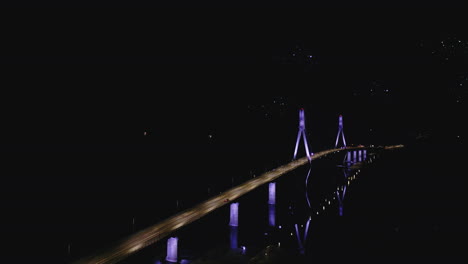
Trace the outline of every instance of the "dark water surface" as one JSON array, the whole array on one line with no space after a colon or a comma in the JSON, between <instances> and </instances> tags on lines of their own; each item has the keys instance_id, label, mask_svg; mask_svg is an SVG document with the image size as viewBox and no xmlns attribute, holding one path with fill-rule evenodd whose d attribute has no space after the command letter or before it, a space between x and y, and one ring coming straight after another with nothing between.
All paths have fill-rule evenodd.
<instances>
[{"instance_id":1,"label":"dark water surface","mask_svg":"<svg viewBox=\"0 0 468 264\"><path fill-rule=\"evenodd\" d=\"M246 246L249 253L257 252L270 243L280 242L291 251L297 251L294 224L304 225L311 215L310 227L305 252L306 260L318 260L332 263L353 260L365 262L406 261L453 261L463 258L460 244L456 242L466 234L462 197L463 175L458 169L462 163L461 147L435 145L411 145L402 150L388 151L379 154L375 162L365 165L347 189L344 204L344 216L338 217L337 201L331 199L343 173L337 166L343 159L342 153L313 162L308 188L311 205L309 210L305 197L305 178L309 168L303 167L277 180L277 226L282 225L282 230L268 228L267 185L239 198L239 246ZM196 171L191 168L200 168L195 161L187 160L181 163L175 157L173 163L157 164L155 153L136 151L132 154L104 151L91 154L85 151L71 154L52 151L39 156L33 152L19 156L10 155L5 164L17 172L7 181L12 186L21 186L16 193L8 192L8 185L3 186L7 200L14 200L15 206L5 203L3 234L7 245L4 257L10 263L23 263L30 261L53 263L65 263L93 253L130 234L160 221L217 193L261 173L262 169L252 171L234 166L235 162L254 160L257 153L251 153L236 160L214 157L206 163L217 162L216 168L227 168L214 171ZM175 233L179 238L180 258L195 259L214 247L229 247L229 207L225 206ZM165 239L126 259L124 263L152 263L165 256ZM280 162L264 162L265 169L275 168ZM328 197L332 205L322 202ZM28 175L39 171L36 178ZM134 177L118 177L127 173Z\"/></svg>"}]
</instances>

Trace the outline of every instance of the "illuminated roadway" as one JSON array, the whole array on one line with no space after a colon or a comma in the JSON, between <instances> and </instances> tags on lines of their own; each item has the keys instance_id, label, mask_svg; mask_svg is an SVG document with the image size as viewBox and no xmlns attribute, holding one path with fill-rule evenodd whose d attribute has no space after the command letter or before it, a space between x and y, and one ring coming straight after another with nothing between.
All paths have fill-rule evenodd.
<instances>
[{"instance_id":1,"label":"illuminated roadway","mask_svg":"<svg viewBox=\"0 0 468 264\"><path fill-rule=\"evenodd\" d=\"M105 264L115 263L144 248L164 238L176 230L206 215L214 210L223 206L245 194L266 183L270 182L287 173L295 169L308 163L307 157L303 157L258 176L209 199L191 208L185 210L136 233L122 240L112 247L102 252L74 262L74 264ZM311 156L311 160L317 159L335 152L358 149L373 149L368 147L352 147L331 149L315 153ZM385 146L383 149L391 149L404 147L403 145Z\"/></svg>"}]
</instances>

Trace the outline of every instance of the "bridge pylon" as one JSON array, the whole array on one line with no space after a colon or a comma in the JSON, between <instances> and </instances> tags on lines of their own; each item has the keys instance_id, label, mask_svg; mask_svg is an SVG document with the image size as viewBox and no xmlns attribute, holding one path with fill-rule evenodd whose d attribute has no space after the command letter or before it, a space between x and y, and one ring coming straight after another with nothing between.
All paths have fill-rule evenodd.
<instances>
[{"instance_id":1,"label":"bridge pylon","mask_svg":"<svg viewBox=\"0 0 468 264\"><path fill-rule=\"evenodd\" d=\"M336 138L335 147L335 149L338 145L338 142L341 134L344 147L346 147L346 143L344 134L343 129L343 119L342 115L339 115L339 116L338 133Z\"/></svg>"},{"instance_id":2,"label":"bridge pylon","mask_svg":"<svg viewBox=\"0 0 468 264\"><path fill-rule=\"evenodd\" d=\"M305 121L304 110L302 107L299 111L299 129L296 142L293 159L296 159L298 147L300 142L301 136L302 136L307 157L310 162L311 160L311 154L309 151L309 147L307 141L306 133L305 128Z\"/></svg>"},{"instance_id":3,"label":"bridge pylon","mask_svg":"<svg viewBox=\"0 0 468 264\"><path fill-rule=\"evenodd\" d=\"M230 219L229 223L230 229L230 245L231 249L236 250L238 249L238 213L239 203L231 203L230 206Z\"/></svg>"},{"instance_id":4,"label":"bridge pylon","mask_svg":"<svg viewBox=\"0 0 468 264\"><path fill-rule=\"evenodd\" d=\"M276 214L275 210L276 200L276 182L270 182L269 185L268 204L269 211L268 216L268 218L269 226L274 227L275 227L276 223Z\"/></svg>"}]
</instances>

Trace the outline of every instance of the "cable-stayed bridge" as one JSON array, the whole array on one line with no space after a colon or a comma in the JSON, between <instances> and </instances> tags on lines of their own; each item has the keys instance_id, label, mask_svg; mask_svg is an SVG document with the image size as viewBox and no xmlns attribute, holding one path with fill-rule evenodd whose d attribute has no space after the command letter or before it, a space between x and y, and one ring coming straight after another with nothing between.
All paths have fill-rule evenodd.
<instances>
[{"instance_id":1,"label":"cable-stayed bridge","mask_svg":"<svg viewBox=\"0 0 468 264\"><path fill-rule=\"evenodd\" d=\"M367 151L402 148L404 145L381 146L377 147L371 146L360 146L354 147L346 146L343 128L343 116L339 116L338 132L334 148L312 153L308 144L305 129L305 120L304 109L299 110L299 129L292 161L262 174L209 199L142 230L122 240L115 245L93 255L80 259L72 264L104 264L116 263L150 245L168 237L180 228L189 224L223 206L230 204L230 220L229 224L232 228L231 237L231 248L237 248L238 205L236 199L269 182L269 194L268 205L274 207L276 191L275 180L284 175L325 156L336 153L345 152L343 167L344 174L349 186L348 171L353 165L367 160ZM177 262L177 237L169 237L168 242L166 262ZM339 215L343 215L343 202L346 191L346 184L336 189L336 196L339 206ZM299 233L297 223L295 229L300 250L303 251L311 218L308 219L303 237ZM295 158L302 138L306 156L299 159ZM270 215L269 224L275 226L274 216ZM337 147L341 135L343 146ZM306 186L310 173L310 169L306 179Z\"/></svg>"}]
</instances>

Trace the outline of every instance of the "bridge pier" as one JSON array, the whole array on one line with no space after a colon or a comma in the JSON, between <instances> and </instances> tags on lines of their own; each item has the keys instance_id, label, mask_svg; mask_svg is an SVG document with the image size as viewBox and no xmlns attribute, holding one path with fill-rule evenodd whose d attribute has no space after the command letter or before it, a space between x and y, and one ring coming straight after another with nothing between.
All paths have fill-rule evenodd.
<instances>
[{"instance_id":1,"label":"bridge pier","mask_svg":"<svg viewBox=\"0 0 468 264\"><path fill-rule=\"evenodd\" d=\"M362 162L362 150L359 150L358 153L358 161L361 162Z\"/></svg>"},{"instance_id":2,"label":"bridge pier","mask_svg":"<svg viewBox=\"0 0 468 264\"><path fill-rule=\"evenodd\" d=\"M276 204L276 183L274 182L270 182L269 185L269 189L268 204Z\"/></svg>"},{"instance_id":3,"label":"bridge pier","mask_svg":"<svg viewBox=\"0 0 468 264\"><path fill-rule=\"evenodd\" d=\"M166 261L172 263L177 263L178 259L177 252L178 254L178 238L176 237L172 237L168 239L167 244L167 252Z\"/></svg>"},{"instance_id":4,"label":"bridge pier","mask_svg":"<svg viewBox=\"0 0 468 264\"><path fill-rule=\"evenodd\" d=\"M363 159L365 162L366 158L367 150L363 150Z\"/></svg>"},{"instance_id":5,"label":"bridge pier","mask_svg":"<svg viewBox=\"0 0 468 264\"><path fill-rule=\"evenodd\" d=\"M231 249L235 250L238 249L238 207L239 203L231 203L230 208L230 220L229 224L230 228L230 245Z\"/></svg>"},{"instance_id":6,"label":"bridge pier","mask_svg":"<svg viewBox=\"0 0 468 264\"><path fill-rule=\"evenodd\" d=\"M239 203L231 203L230 208L230 220L229 225L232 226L238 226L238 207Z\"/></svg>"},{"instance_id":7,"label":"bridge pier","mask_svg":"<svg viewBox=\"0 0 468 264\"><path fill-rule=\"evenodd\" d=\"M355 149L353 152L353 163L356 163L357 161L357 152Z\"/></svg>"},{"instance_id":8,"label":"bridge pier","mask_svg":"<svg viewBox=\"0 0 468 264\"><path fill-rule=\"evenodd\" d=\"M276 224L276 214L275 210L276 198L276 183L274 182L270 182L269 184L269 188L268 203L269 211L268 218L269 226L274 227Z\"/></svg>"}]
</instances>

